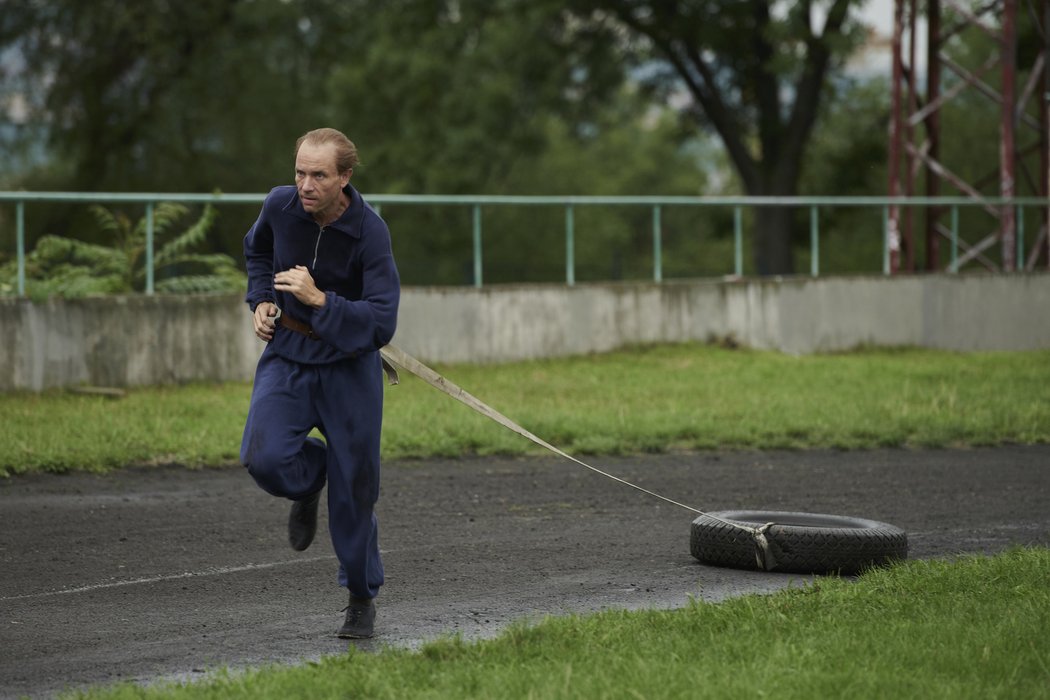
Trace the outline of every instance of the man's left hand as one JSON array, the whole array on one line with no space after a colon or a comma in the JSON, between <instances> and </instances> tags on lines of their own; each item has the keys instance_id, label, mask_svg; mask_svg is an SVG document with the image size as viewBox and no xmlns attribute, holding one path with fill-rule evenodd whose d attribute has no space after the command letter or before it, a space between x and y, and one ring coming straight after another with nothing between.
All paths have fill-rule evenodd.
<instances>
[{"instance_id":1,"label":"man's left hand","mask_svg":"<svg viewBox=\"0 0 1050 700\"><path fill-rule=\"evenodd\" d=\"M275 274L274 281L274 288L279 291L291 292L298 300L307 305L316 308L322 307L325 303L325 293L319 290L307 268L300 264L290 269Z\"/></svg>"}]
</instances>

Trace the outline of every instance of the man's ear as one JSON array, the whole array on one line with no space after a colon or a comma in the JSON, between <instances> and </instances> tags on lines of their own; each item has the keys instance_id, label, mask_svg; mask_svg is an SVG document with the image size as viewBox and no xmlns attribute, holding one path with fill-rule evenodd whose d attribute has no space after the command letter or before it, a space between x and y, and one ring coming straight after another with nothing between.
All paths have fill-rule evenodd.
<instances>
[{"instance_id":1,"label":"man's ear","mask_svg":"<svg viewBox=\"0 0 1050 700\"><path fill-rule=\"evenodd\" d=\"M343 173L341 184L344 188L348 183L351 178L353 173L353 169L349 169Z\"/></svg>"}]
</instances>

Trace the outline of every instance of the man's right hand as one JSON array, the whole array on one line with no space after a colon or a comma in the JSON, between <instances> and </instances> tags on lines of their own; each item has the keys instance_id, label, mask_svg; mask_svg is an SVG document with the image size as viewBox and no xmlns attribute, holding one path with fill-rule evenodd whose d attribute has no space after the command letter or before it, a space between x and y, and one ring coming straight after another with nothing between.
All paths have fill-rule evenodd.
<instances>
[{"instance_id":1,"label":"man's right hand","mask_svg":"<svg viewBox=\"0 0 1050 700\"><path fill-rule=\"evenodd\" d=\"M256 307L253 317L253 323L255 334L261 339L267 342L272 340L275 328L275 322L277 314L277 308L275 304L271 302L261 302Z\"/></svg>"}]
</instances>

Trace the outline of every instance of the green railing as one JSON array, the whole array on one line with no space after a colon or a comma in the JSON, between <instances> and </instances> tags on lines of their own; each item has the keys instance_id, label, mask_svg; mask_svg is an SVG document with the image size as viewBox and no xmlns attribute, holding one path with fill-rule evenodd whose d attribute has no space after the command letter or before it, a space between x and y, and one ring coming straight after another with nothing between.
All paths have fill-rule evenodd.
<instances>
[{"instance_id":1,"label":"green railing","mask_svg":"<svg viewBox=\"0 0 1050 700\"><path fill-rule=\"evenodd\" d=\"M729 207L733 209L734 275L743 275L743 210L761 207L810 208L810 275L820 275L820 237L819 214L821 208L858 207L881 208L883 216L883 274L890 274L889 228L891 207L935 207L948 209L950 213L950 272L958 272L959 250L959 208L964 207L1016 207L1016 260L1022 260L1025 246L1023 207L1050 208L1050 200L1037 197L996 198L934 197L895 198L878 196L862 197L765 197L731 196L702 197L614 196L412 195L373 194L364 196L378 210L385 204L471 207L474 286L482 287L482 207L505 206L557 206L565 208L565 280L567 285L575 285L575 211L576 207L603 206L652 207L653 281L661 283L663 276L661 220L665 207ZM127 203L145 204L146 213L146 294L154 292L153 247L153 207L157 202L230 204L261 203L266 194L119 193L32 192L0 192L0 203L13 201L15 209L18 296L25 296L25 206L26 202Z\"/></svg>"}]
</instances>

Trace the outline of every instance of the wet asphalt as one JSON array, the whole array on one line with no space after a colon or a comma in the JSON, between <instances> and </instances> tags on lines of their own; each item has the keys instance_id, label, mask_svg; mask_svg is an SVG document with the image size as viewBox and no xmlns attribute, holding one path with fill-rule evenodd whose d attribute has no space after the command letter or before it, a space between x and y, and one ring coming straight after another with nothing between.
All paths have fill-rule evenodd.
<instances>
[{"instance_id":1,"label":"wet asphalt","mask_svg":"<svg viewBox=\"0 0 1050 700\"><path fill-rule=\"evenodd\" d=\"M50 697L65 689L124 681L193 680L219 668L297 662L344 652L351 643L369 651L387 646L412 647L442 635L459 634L469 639L493 636L512 622L577 612L683 606L693 597L711 601L804 583L806 576L715 568L699 564L689 555L690 512L659 501L557 458L472 459L386 462L378 514L387 581L379 598L376 638L356 643L335 638L346 596L335 582L337 565L327 535L324 508L317 542L304 553L293 552L286 543L287 503L262 493L240 467L189 471L178 466L128 469L106 475L42 475L0 480L0 697ZM965 553L993 553L1015 545L1050 546L1050 445L931 451L712 452L594 460L597 466L702 510L757 509L799 511L864 517L891 523L908 531L911 558L947 557Z\"/></svg>"}]
</instances>

